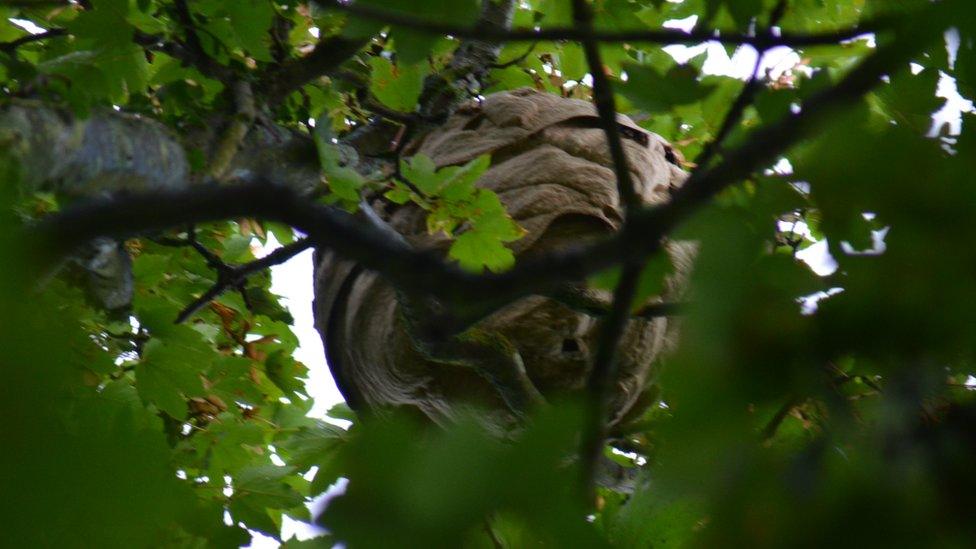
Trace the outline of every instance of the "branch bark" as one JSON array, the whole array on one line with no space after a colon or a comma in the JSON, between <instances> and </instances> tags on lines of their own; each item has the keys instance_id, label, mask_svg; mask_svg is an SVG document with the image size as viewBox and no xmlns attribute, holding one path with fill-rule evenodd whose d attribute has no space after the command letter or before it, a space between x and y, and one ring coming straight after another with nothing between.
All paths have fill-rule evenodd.
<instances>
[{"instance_id":1,"label":"branch bark","mask_svg":"<svg viewBox=\"0 0 976 549\"><path fill-rule=\"evenodd\" d=\"M619 375L617 352L621 338L630 315L630 308L635 296L643 262L635 258L624 263L620 280L614 292L611 308L601 327L597 350L586 386L589 406L581 440L583 488L588 500L594 500L597 467L608 432L608 417L614 392L613 387ZM611 153L620 201L625 209L624 228L633 214L640 208L640 199L634 188L630 170L618 127L613 91L602 62L597 41L588 37L581 42L593 81L593 100ZM573 15L577 30L589 32L593 31L593 13L586 0L572 0Z\"/></svg>"},{"instance_id":2,"label":"branch bark","mask_svg":"<svg viewBox=\"0 0 976 549\"><path fill-rule=\"evenodd\" d=\"M224 263L218 259L218 263L210 266L217 268L218 278L216 283L203 294L189 304L180 312L175 321L178 324L184 322L217 297L229 289L238 288L243 294L248 276L274 266L284 263L312 246L312 241L308 239L302 239L277 249L260 259L241 265L232 266ZM208 257L208 263L213 263L213 259Z\"/></svg>"},{"instance_id":3,"label":"branch bark","mask_svg":"<svg viewBox=\"0 0 976 549\"><path fill-rule=\"evenodd\" d=\"M231 85L231 93L235 110L217 145L208 168L208 175L215 180L221 180L227 172L257 115L253 92L250 84L243 80L236 80Z\"/></svg>"},{"instance_id":4,"label":"branch bark","mask_svg":"<svg viewBox=\"0 0 976 549\"><path fill-rule=\"evenodd\" d=\"M303 57L286 61L262 78L257 87L259 93L265 97L270 105L275 105L283 101L293 92L317 78L328 74L354 55L370 41L366 39L352 39L340 36L336 36L320 40L309 54Z\"/></svg>"}]
</instances>

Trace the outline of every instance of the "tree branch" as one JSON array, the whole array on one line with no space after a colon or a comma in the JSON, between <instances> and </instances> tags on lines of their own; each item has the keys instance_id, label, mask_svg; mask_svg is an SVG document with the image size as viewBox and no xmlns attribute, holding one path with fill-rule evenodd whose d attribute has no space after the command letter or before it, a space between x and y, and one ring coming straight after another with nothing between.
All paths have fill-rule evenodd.
<instances>
[{"instance_id":1,"label":"tree branch","mask_svg":"<svg viewBox=\"0 0 976 549\"><path fill-rule=\"evenodd\" d=\"M711 161L715 154L720 153L724 142L732 131L741 121L748 106L752 104L761 85L760 74L762 63L769 48L758 48L757 53L757 59L749 79L727 113L719 130L713 139L706 146L696 160L697 166L705 166ZM776 26L785 14L787 0L780 0L771 13L767 27L762 34L772 35L772 28Z\"/></svg>"},{"instance_id":2,"label":"tree branch","mask_svg":"<svg viewBox=\"0 0 976 549\"><path fill-rule=\"evenodd\" d=\"M640 199L634 188L628 163L621 139L614 101L614 95L603 65L597 42L592 37L583 39L582 44L593 82L593 101L596 107L601 126L606 136L614 168L620 201L624 206L628 215L640 206ZM573 0L573 15L578 29L592 31L593 14L586 0Z\"/></svg>"},{"instance_id":3,"label":"tree branch","mask_svg":"<svg viewBox=\"0 0 976 549\"><path fill-rule=\"evenodd\" d=\"M196 68L204 75L218 80L226 84L233 80L235 76L234 70L221 64L206 53L196 32L196 26L186 0L173 0L173 6L177 20L184 29L186 36L186 44L176 41L165 41L160 37L143 33L137 30L134 35L134 41L138 44L160 50Z\"/></svg>"},{"instance_id":4,"label":"tree branch","mask_svg":"<svg viewBox=\"0 0 976 549\"><path fill-rule=\"evenodd\" d=\"M201 57L186 45L178 41L169 41L160 36L136 30L133 36L133 40L136 44L152 50L160 51L180 61L185 65L194 67L203 75L225 83L232 81L235 77L234 71L226 66L222 65L210 57L205 55Z\"/></svg>"},{"instance_id":5,"label":"tree branch","mask_svg":"<svg viewBox=\"0 0 976 549\"><path fill-rule=\"evenodd\" d=\"M434 121L443 121L460 101L470 96L480 93L490 68L497 60L501 47L499 43L483 40L475 36L462 37L462 42L455 51L448 67L441 74L432 74L425 78L418 111L425 120ZM516 4L516 0L483 1L482 10L474 27L487 31L505 31L510 28ZM428 128L433 127L435 123L428 123Z\"/></svg>"},{"instance_id":6,"label":"tree branch","mask_svg":"<svg viewBox=\"0 0 976 549\"><path fill-rule=\"evenodd\" d=\"M836 85L808 99L798 113L792 113L779 122L752 131L743 145L731 151L715 167L697 169L667 204L635 211L619 234L599 242L524 259L506 274L476 275L464 272L432 253L414 250L378 229L364 225L346 212L311 203L298 193L282 187L257 183L223 186L203 186L183 190L136 193L74 205L36 225L30 240L40 266L49 268L77 246L99 235L127 235L186 223L238 217L255 217L284 222L303 231L318 245L330 247L339 254L381 273L401 291L435 296L451 307L453 317L430 319L448 326L442 329L462 329L501 306L525 295L549 293L565 283L578 281L599 270L658 252L661 247L660 239L719 192L769 164L839 110L851 104L880 83L882 76L905 64L911 56L939 35L943 26L916 24L912 30L880 47ZM949 4L936 4L927 16L944 14L938 9ZM920 37L918 29L931 30Z\"/></svg>"},{"instance_id":7,"label":"tree branch","mask_svg":"<svg viewBox=\"0 0 976 549\"><path fill-rule=\"evenodd\" d=\"M279 103L306 84L321 76L328 74L354 55L363 47L369 43L369 39L352 39L340 36L333 36L319 41L311 52L303 57L285 61L263 77L257 88L271 105Z\"/></svg>"},{"instance_id":8,"label":"tree branch","mask_svg":"<svg viewBox=\"0 0 976 549\"><path fill-rule=\"evenodd\" d=\"M36 34L29 34L8 42L4 42L0 43L0 52L5 52L9 53L14 51L22 45L55 37L60 37L68 35L66 29L60 28L55 28Z\"/></svg>"},{"instance_id":9,"label":"tree branch","mask_svg":"<svg viewBox=\"0 0 976 549\"><path fill-rule=\"evenodd\" d=\"M215 149L208 167L208 175L218 182L223 178L231 164L256 117L257 113L252 89L249 83L243 80L235 80L230 87L235 110Z\"/></svg>"},{"instance_id":10,"label":"tree branch","mask_svg":"<svg viewBox=\"0 0 976 549\"><path fill-rule=\"evenodd\" d=\"M764 48L780 45L794 47L835 44L887 28L887 22L882 20L863 23L857 27L822 33L801 34L783 33L777 36L764 35L760 36L707 29L685 32L677 29L606 31L589 30L576 27L551 27L540 29L516 29L508 30L475 26L463 27L356 3L342 3L337 0L314 0L320 5L326 8L339 10L361 18L409 28L423 32L491 42L534 41L556 41L560 40L581 41L591 39L600 42L642 42L664 44L694 44L709 41L715 41L735 45L747 44Z\"/></svg>"},{"instance_id":11,"label":"tree branch","mask_svg":"<svg viewBox=\"0 0 976 549\"><path fill-rule=\"evenodd\" d=\"M586 314L590 316L601 318L610 314L611 308L607 302L594 295L592 291L584 287L569 285L550 292L546 296L562 304L572 310ZM677 302L662 302L660 303L649 303L639 308L631 314L632 318L652 319L662 317L679 316L688 305L687 303Z\"/></svg>"},{"instance_id":12,"label":"tree branch","mask_svg":"<svg viewBox=\"0 0 976 549\"><path fill-rule=\"evenodd\" d=\"M775 436L781 424L795 407L803 403L804 399L797 396L790 396L787 400L777 411L763 429L761 433L762 442L768 442Z\"/></svg>"},{"instance_id":13,"label":"tree branch","mask_svg":"<svg viewBox=\"0 0 976 549\"><path fill-rule=\"evenodd\" d=\"M173 4L177 19L184 30L186 34L186 43L189 49L193 54L202 59L209 59L196 32L196 26L186 0L173 0Z\"/></svg>"},{"instance_id":14,"label":"tree branch","mask_svg":"<svg viewBox=\"0 0 976 549\"><path fill-rule=\"evenodd\" d=\"M588 410L582 434L580 447L583 478L583 489L588 501L593 502L597 468L609 431L609 416L616 383L619 373L618 349L620 339L630 317L630 308L636 294L642 266L640 261L632 260L625 263L620 279L614 293L613 300L610 312L604 320L601 328L596 352L586 386L587 390Z\"/></svg>"},{"instance_id":15,"label":"tree branch","mask_svg":"<svg viewBox=\"0 0 976 549\"><path fill-rule=\"evenodd\" d=\"M533 42L525 52L510 60L502 63L492 63L489 68L494 69L503 69L517 65L526 59L531 55L538 45L538 42Z\"/></svg>"},{"instance_id":16,"label":"tree branch","mask_svg":"<svg viewBox=\"0 0 976 549\"><path fill-rule=\"evenodd\" d=\"M617 356L619 341L630 315L630 308L635 296L643 262L635 258L625 263L621 278L614 292L611 308L601 327L597 350L587 382L587 391L589 406L581 440L581 449L584 492L591 501L594 495L597 466L608 434L608 416L613 395L613 388L619 372ZM619 198L626 211L624 226L640 205L640 199L634 188L626 155L618 126L613 91L603 65L597 42L588 36L582 44L593 82L593 99L610 151L616 178ZM577 29L592 33L593 14L586 0L572 0L573 16Z\"/></svg>"},{"instance_id":17,"label":"tree branch","mask_svg":"<svg viewBox=\"0 0 976 549\"><path fill-rule=\"evenodd\" d=\"M305 238L279 248L273 251L264 257L242 265L231 266L218 259L215 265L212 260L213 254L208 249L204 255L209 265L217 270L218 278L217 282L203 294L185 307L179 314L175 320L177 324L184 322L217 297L229 289L236 288L243 293L245 289L245 284L248 276L274 266L284 263L312 246L312 240ZM186 243L192 246L196 243L195 239Z\"/></svg>"}]
</instances>

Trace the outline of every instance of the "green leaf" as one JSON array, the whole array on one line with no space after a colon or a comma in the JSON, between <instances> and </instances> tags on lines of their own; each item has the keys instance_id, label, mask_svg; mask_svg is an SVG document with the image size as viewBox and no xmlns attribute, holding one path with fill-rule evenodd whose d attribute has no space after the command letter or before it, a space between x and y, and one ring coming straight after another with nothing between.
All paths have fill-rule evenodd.
<instances>
[{"instance_id":1,"label":"green leaf","mask_svg":"<svg viewBox=\"0 0 976 549\"><path fill-rule=\"evenodd\" d=\"M433 196L437 194L444 179L443 175L436 174L437 168L433 161L427 156L423 154L418 154L408 159L401 161L401 174L417 188L429 196Z\"/></svg>"},{"instance_id":2,"label":"green leaf","mask_svg":"<svg viewBox=\"0 0 976 549\"><path fill-rule=\"evenodd\" d=\"M573 13L571 0L540 0L538 4L537 10L542 16L543 23L545 27L568 26L573 26Z\"/></svg>"},{"instance_id":3,"label":"green leaf","mask_svg":"<svg viewBox=\"0 0 976 549\"><path fill-rule=\"evenodd\" d=\"M739 28L747 28L753 18L757 17L762 12L763 6L763 0L724 0L724 3Z\"/></svg>"},{"instance_id":4,"label":"green leaf","mask_svg":"<svg viewBox=\"0 0 976 549\"><path fill-rule=\"evenodd\" d=\"M455 24L462 25L475 22L479 13L480 5L476 0L359 0L360 4L394 12L398 12L432 21L450 21Z\"/></svg>"},{"instance_id":5,"label":"green leaf","mask_svg":"<svg viewBox=\"0 0 976 549\"><path fill-rule=\"evenodd\" d=\"M264 402L264 396L251 376L251 372L254 364L250 359L234 356L228 356L219 358L212 367L205 373L209 386L208 391L222 399L228 406L232 406L238 401L251 406L258 406Z\"/></svg>"},{"instance_id":6,"label":"green leaf","mask_svg":"<svg viewBox=\"0 0 976 549\"><path fill-rule=\"evenodd\" d=\"M660 295L664 288L665 277L673 272L673 268L667 254L659 253L649 259L642 268L634 298L630 309L636 311L646 304L649 298ZM621 270L618 266L601 272L589 278L589 284L596 288L609 291L614 291L619 283L621 274Z\"/></svg>"},{"instance_id":7,"label":"green leaf","mask_svg":"<svg viewBox=\"0 0 976 549\"><path fill-rule=\"evenodd\" d=\"M946 102L945 98L937 97L936 93L940 75L938 70L926 69L915 75L902 74L892 80L890 84L882 87L877 92L879 97L896 123L906 125L914 129L919 135L927 133L932 123L932 114L941 108Z\"/></svg>"},{"instance_id":8,"label":"green leaf","mask_svg":"<svg viewBox=\"0 0 976 549\"><path fill-rule=\"evenodd\" d=\"M564 78L568 80L580 80L589 70L582 48L578 44L572 43L567 43L562 47L559 57L559 68Z\"/></svg>"},{"instance_id":9,"label":"green leaf","mask_svg":"<svg viewBox=\"0 0 976 549\"><path fill-rule=\"evenodd\" d=\"M449 256L459 262L461 267L472 272L481 273L485 267L494 272L501 272L512 267L515 261L514 255L511 250L503 246L501 241L491 235L478 231L469 231L459 235L450 248Z\"/></svg>"},{"instance_id":10,"label":"green leaf","mask_svg":"<svg viewBox=\"0 0 976 549\"><path fill-rule=\"evenodd\" d=\"M310 539L300 540L295 537L286 540L280 545L280 549L318 549L335 546L337 541L336 539L329 535L321 535Z\"/></svg>"},{"instance_id":11,"label":"green leaf","mask_svg":"<svg viewBox=\"0 0 976 549\"><path fill-rule=\"evenodd\" d=\"M199 455L205 458L206 470L212 475L218 477L225 474L233 474L259 460L263 463L265 459L268 426L263 426L253 421L245 421L237 419L229 411L221 414L207 426L206 430L195 434L191 441Z\"/></svg>"},{"instance_id":12,"label":"green leaf","mask_svg":"<svg viewBox=\"0 0 976 549\"><path fill-rule=\"evenodd\" d=\"M385 57L378 56L370 58L369 63L372 70L370 80L370 91L374 97L387 107L400 112L413 112L422 90L424 77L427 73L429 66L423 62L410 65L402 64L395 65Z\"/></svg>"},{"instance_id":13,"label":"green leaf","mask_svg":"<svg viewBox=\"0 0 976 549\"><path fill-rule=\"evenodd\" d=\"M241 471L235 476L233 485L234 493L230 501L229 509L234 519L242 521L249 527L277 537L280 527L280 512L273 518L269 510L284 510L301 505L305 499L286 482L287 477L295 472L295 468L264 465L249 468Z\"/></svg>"},{"instance_id":14,"label":"green leaf","mask_svg":"<svg viewBox=\"0 0 976 549\"><path fill-rule=\"evenodd\" d=\"M260 61L272 61L269 49L270 39L270 30L274 13L274 9L268 0L236 0L227 12L232 26L238 39L238 44L253 57Z\"/></svg>"},{"instance_id":15,"label":"green leaf","mask_svg":"<svg viewBox=\"0 0 976 549\"><path fill-rule=\"evenodd\" d=\"M142 359L136 366L136 378L139 395L145 400L151 402L174 418L181 419L187 416L186 397L203 395L203 388L199 374L202 367L212 360L214 354L194 330L187 329L178 331L183 337L169 337L164 340L152 339L145 346Z\"/></svg>"},{"instance_id":16,"label":"green leaf","mask_svg":"<svg viewBox=\"0 0 976 549\"><path fill-rule=\"evenodd\" d=\"M690 65L674 65L665 75L651 67L627 63L624 68L628 76L627 82L620 86L620 92L638 107L649 113L659 113L666 112L677 106L693 104L704 99L713 91L715 85L704 85L699 82L699 71Z\"/></svg>"},{"instance_id":17,"label":"green leaf","mask_svg":"<svg viewBox=\"0 0 976 549\"><path fill-rule=\"evenodd\" d=\"M300 471L305 471L330 459L347 436L347 431L317 419L313 427L302 427L296 432L275 446L287 457L287 463Z\"/></svg>"},{"instance_id":18,"label":"green leaf","mask_svg":"<svg viewBox=\"0 0 976 549\"><path fill-rule=\"evenodd\" d=\"M455 43L445 37L440 37L436 35L403 27L395 27L391 32L394 48L397 54L398 64L411 65L424 63L439 52L450 51Z\"/></svg>"},{"instance_id":19,"label":"green leaf","mask_svg":"<svg viewBox=\"0 0 976 549\"><path fill-rule=\"evenodd\" d=\"M349 405L343 402L335 405L328 410L326 414L327 416L332 418L354 422L357 420L357 415L349 406Z\"/></svg>"},{"instance_id":20,"label":"green leaf","mask_svg":"<svg viewBox=\"0 0 976 549\"><path fill-rule=\"evenodd\" d=\"M306 373L307 369L304 365L296 361L283 350L277 350L269 354L265 362L265 370L269 379L287 395L293 398L297 398L295 393L302 393L305 389L304 384L300 378Z\"/></svg>"},{"instance_id":21,"label":"green leaf","mask_svg":"<svg viewBox=\"0 0 976 549\"><path fill-rule=\"evenodd\" d=\"M693 540L700 523L707 517L702 502L695 499L668 494L658 483L644 483L641 487L618 511L608 527L611 537L618 546L669 548L685 547Z\"/></svg>"},{"instance_id":22,"label":"green leaf","mask_svg":"<svg viewBox=\"0 0 976 549\"><path fill-rule=\"evenodd\" d=\"M128 0L93 0L92 9L83 11L67 25L68 30L80 39L88 41L98 46L107 48L130 47L135 28L125 20L130 14L130 5Z\"/></svg>"},{"instance_id":23,"label":"green leaf","mask_svg":"<svg viewBox=\"0 0 976 549\"><path fill-rule=\"evenodd\" d=\"M460 262L462 267L479 273L486 267L496 272L510 268L514 261L514 254L502 244L522 237L526 233L508 215L497 195L489 189L477 189L474 184L490 166L490 156L483 155L462 166L454 166L438 169L429 157L419 154L407 160L401 161L401 174L430 200L420 204L428 210L427 225L429 233L443 232L450 237L459 226L466 222L471 226L453 242L449 252L450 257ZM398 192L401 198L409 193L402 189Z\"/></svg>"},{"instance_id":24,"label":"green leaf","mask_svg":"<svg viewBox=\"0 0 976 549\"><path fill-rule=\"evenodd\" d=\"M253 287L249 287L246 291L249 303L253 312L287 324L294 324L294 319L289 310L280 303L280 297L272 294L267 290Z\"/></svg>"},{"instance_id":25,"label":"green leaf","mask_svg":"<svg viewBox=\"0 0 976 549\"><path fill-rule=\"evenodd\" d=\"M252 240L250 236L235 234L226 239L223 243L223 248L222 259L229 263L240 262L250 255Z\"/></svg>"},{"instance_id":26,"label":"green leaf","mask_svg":"<svg viewBox=\"0 0 976 549\"><path fill-rule=\"evenodd\" d=\"M490 71L488 80L491 84L485 92L489 93L525 87L535 87L536 81L526 70L518 66L510 66L503 69L494 69Z\"/></svg>"}]
</instances>

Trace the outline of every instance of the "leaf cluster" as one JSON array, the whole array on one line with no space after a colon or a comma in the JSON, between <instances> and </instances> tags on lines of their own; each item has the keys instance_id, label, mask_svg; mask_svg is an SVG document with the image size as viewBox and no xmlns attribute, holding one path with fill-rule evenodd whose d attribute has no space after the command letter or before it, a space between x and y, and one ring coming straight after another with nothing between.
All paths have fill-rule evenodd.
<instances>
[{"instance_id":1,"label":"leaf cluster","mask_svg":"<svg viewBox=\"0 0 976 549\"><path fill-rule=\"evenodd\" d=\"M951 79L964 99L976 97L976 10L966 2L770 0L598 0L591 3L599 32L654 28L696 15L696 26L732 32L825 32L888 18L912 26L917 9L950 4L949 21L926 19L911 31L939 35L951 25L958 40L921 45L910 61L889 67L876 89L829 117L821 128L712 200L670 238L696 241L699 250L679 344L645 398L651 406L613 431L604 457L625 471L629 486L599 489L595 500L582 502L575 454L581 411L556 403L504 444L471 421L442 433L412 423L360 420L343 406L315 415L292 315L264 273L250 276L243 291L222 293L184 325L173 322L183 308L218 282L213 266L192 247L161 244L190 237L185 227L127 241L137 283L134 310L120 318L92 307L67 275L46 281L38 292L29 267L35 250L23 249L22 222L59 211L58 196L17 192L20 165L0 148L0 368L0 417L4 417L0 510L7 539L20 546L242 546L257 532L279 537L287 517L310 522L309 502L348 478L347 492L328 503L320 519L329 535L293 545L563 546L806 545L870 544L964 546L972 536L976 338L973 313L976 116L966 111L957 125L932 125L932 115L947 105L939 90ZM445 236L448 256L469 271L503 272L515 263L509 245L523 235L495 194L473 185L490 164L486 156L461 166L439 167L422 155L404 158L386 141L377 157L393 157L394 171L358 173L340 140L380 119L408 130L424 120L421 106L429 79L448 73L457 38L322 8L324 2L209 0L185 3L151 0L94 0L75 3L19 2L0 7L0 94L5 102L28 98L67 107L77 115L114 107L158 120L180 135L207 126L213 114L230 111L229 81L250 81L266 107L262 117L316 143L325 187L319 198L353 211L366 195L425 210L428 232ZM879 31L873 37L795 49L793 58L755 75L755 93L736 117L729 114L746 84L710 70L726 54L748 56L749 47L716 47L690 57L641 41L599 45L617 108L672 143L689 171L720 136L708 165L726 162L762 128L797 115L809 98L830 89L882 46L905 38L899 32ZM562 96L592 99L592 73L580 44L568 42L505 43L477 94L528 86ZM253 261L257 244L293 242L293 230L283 225L242 218L195 227L197 241L228 265ZM287 68L335 37L362 40L362 48L324 73L311 75L282 97L260 96ZM479 17L477 2L360 0L355 4L467 27ZM517 1L514 28L562 28L575 24L570 0ZM673 266L661 254L645 260L633 308L660 290ZM591 283L612 290L621 277L612 270ZM23 20L56 34L30 40ZM202 170L203 151L189 151Z\"/></svg>"}]
</instances>

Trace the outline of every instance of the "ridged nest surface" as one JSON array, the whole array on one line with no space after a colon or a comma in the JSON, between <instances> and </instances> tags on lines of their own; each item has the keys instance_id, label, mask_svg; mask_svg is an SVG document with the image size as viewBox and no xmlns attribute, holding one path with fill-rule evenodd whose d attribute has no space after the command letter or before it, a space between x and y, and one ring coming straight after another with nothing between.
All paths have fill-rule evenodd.
<instances>
[{"instance_id":1,"label":"ridged nest surface","mask_svg":"<svg viewBox=\"0 0 976 549\"><path fill-rule=\"evenodd\" d=\"M510 245L518 258L608 235L621 226L622 214L612 162L603 129L591 103L526 89L497 93L463 105L442 126L406 148L409 154L427 154L439 168L463 164L487 153L491 158L490 167L475 184L496 192L512 217L527 233ZM416 340L408 333L396 291L378 275L354 269L352 264L324 251L317 264L315 317L326 348L329 364L341 391L353 408L375 411L398 408L415 409L439 424L449 423L461 411L475 409L490 423L506 429L519 421L492 383L472 367L431 359L417 348ZM601 323L599 317L574 310L548 297L531 296L513 303L482 320L476 327L504 337L518 352L529 379L545 398L582 391L590 370ZM656 361L675 336L673 320L661 318L629 320L621 339L619 376L612 405L614 423L637 414L649 401L641 396L653 382ZM686 177L667 142L621 115L617 117L635 189L645 204L663 204ZM425 211L412 204L399 206L378 199L371 206L416 248L448 249L447 237L428 234ZM677 300L693 256L690 245L670 242L665 247L675 268L662 294L649 302ZM597 298L609 305L609 292L598 292Z\"/></svg>"}]
</instances>

